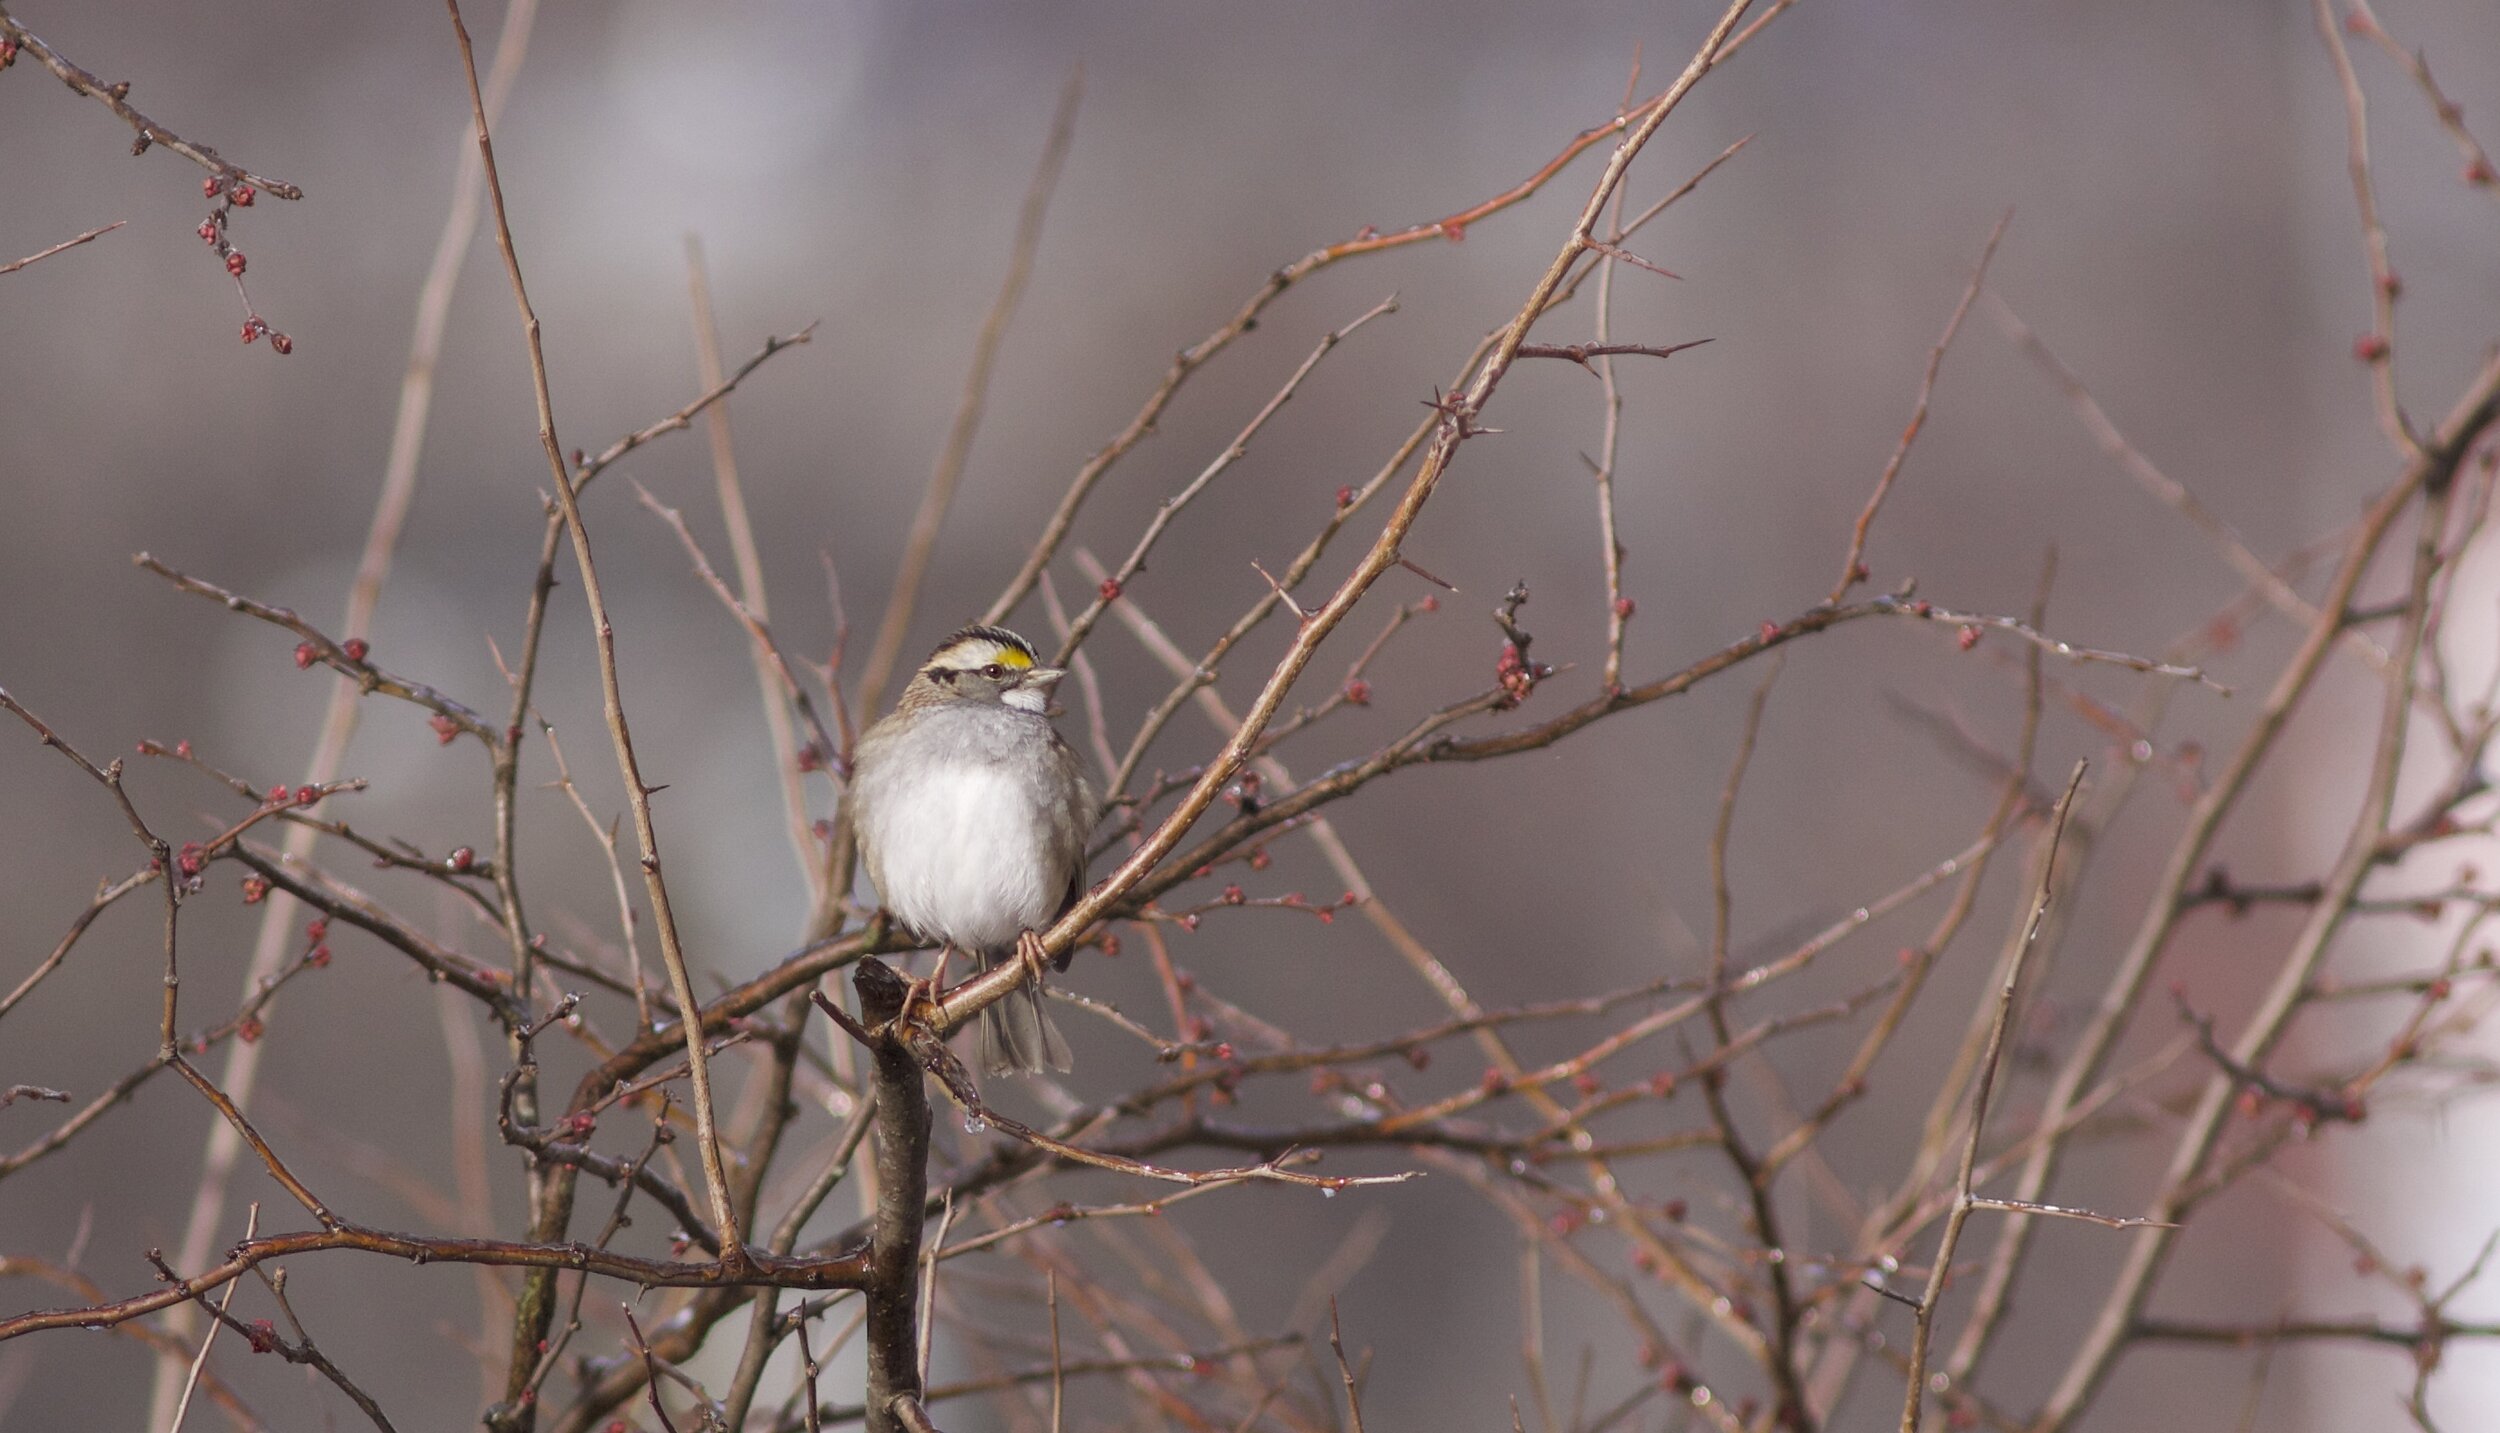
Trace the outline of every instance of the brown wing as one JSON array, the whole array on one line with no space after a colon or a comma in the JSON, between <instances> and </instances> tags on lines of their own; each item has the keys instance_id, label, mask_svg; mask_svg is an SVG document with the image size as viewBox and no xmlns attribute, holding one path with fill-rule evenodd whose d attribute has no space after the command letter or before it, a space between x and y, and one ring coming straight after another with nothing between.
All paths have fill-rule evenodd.
<instances>
[{"instance_id":1,"label":"brown wing","mask_svg":"<svg viewBox=\"0 0 2500 1433\"><path fill-rule=\"evenodd\" d=\"M1061 763L1070 788L1069 796L1080 832L1074 844L1072 872L1066 893L1053 915L1054 922L1077 904L1088 887L1085 855L1098 800L1085 777L1081 760L1065 740L1053 729L1053 754ZM1073 957L1073 948L1054 957L1054 968L1065 971Z\"/></svg>"}]
</instances>

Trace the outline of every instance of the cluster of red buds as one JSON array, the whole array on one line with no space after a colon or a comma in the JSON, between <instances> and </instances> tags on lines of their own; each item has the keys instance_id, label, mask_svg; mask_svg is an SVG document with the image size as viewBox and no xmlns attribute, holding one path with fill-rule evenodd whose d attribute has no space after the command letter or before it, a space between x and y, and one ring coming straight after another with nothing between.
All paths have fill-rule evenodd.
<instances>
[{"instance_id":1,"label":"cluster of red buds","mask_svg":"<svg viewBox=\"0 0 2500 1433\"><path fill-rule=\"evenodd\" d=\"M1515 706L1524 701L1538 682L1553 674L1553 668L1548 664L1526 660L1516 642L1506 640L1503 644L1495 673L1497 683L1505 694L1503 706Z\"/></svg>"},{"instance_id":2,"label":"cluster of red buds","mask_svg":"<svg viewBox=\"0 0 2500 1433\"><path fill-rule=\"evenodd\" d=\"M216 253L243 299L247 315L241 329L242 342L249 344L267 336L273 349L282 355L292 353L292 340L288 335L271 327L254 309L243 277L248 266L245 255L233 246L228 231L231 209L253 207L257 196L255 187L234 174L218 173L203 179L203 195L217 204L198 227L197 234Z\"/></svg>"},{"instance_id":3,"label":"cluster of red buds","mask_svg":"<svg viewBox=\"0 0 2500 1433\"><path fill-rule=\"evenodd\" d=\"M1495 675L1497 685L1503 694L1499 707L1505 709L1520 705L1540 682L1554 673L1550 664L1529 660L1527 653L1533 638L1517 622L1518 611L1529 599L1529 591L1523 583L1513 585L1492 617L1505 638L1497 663Z\"/></svg>"}]
</instances>

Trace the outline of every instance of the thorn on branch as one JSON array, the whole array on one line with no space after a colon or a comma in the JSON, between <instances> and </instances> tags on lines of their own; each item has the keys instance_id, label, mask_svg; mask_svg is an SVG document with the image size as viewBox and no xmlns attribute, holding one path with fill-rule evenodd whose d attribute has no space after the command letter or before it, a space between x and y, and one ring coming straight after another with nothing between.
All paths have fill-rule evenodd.
<instances>
[{"instance_id":1,"label":"thorn on branch","mask_svg":"<svg viewBox=\"0 0 2500 1433\"><path fill-rule=\"evenodd\" d=\"M1594 251L1667 278L1680 281L1680 276L1615 245L1591 238L1587 243L1587 247Z\"/></svg>"},{"instance_id":2,"label":"thorn on branch","mask_svg":"<svg viewBox=\"0 0 2500 1433\"><path fill-rule=\"evenodd\" d=\"M1454 594L1460 590L1455 585L1422 568L1411 560L1401 556L1398 560L1397 565ZM1427 605L1423 610L1428 611L1437 610L1434 606ZM1434 600L1428 597L1425 603L1430 604Z\"/></svg>"},{"instance_id":3,"label":"thorn on branch","mask_svg":"<svg viewBox=\"0 0 2500 1433\"><path fill-rule=\"evenodd\" d=\"M1283 606L1295 616L1298 622L1306 623L1311 619L1312 613L1298 604L1278 581L1262 564L1253 559L1251 565L1266 581ZM1106 601L1110 595L1116 595L1117 583L1112 579L1106 578L1103 585L1106 591Z\"/></svg>"},{"instance_id":4,"label":"thorn on branch","mask_svg":"<svg viewBox=\"0 0 2500 1433\"><path fill-rule=\"evenodd\" d=\"M1442 415L1444 429L1453 433L1458 440L1489 434L1497 434L1503 430L1478 426L1475 422L1476 406L1462 393L1444 393L1436 386L1433 397L1422 402Z\"/></svg>"}]
</instances>

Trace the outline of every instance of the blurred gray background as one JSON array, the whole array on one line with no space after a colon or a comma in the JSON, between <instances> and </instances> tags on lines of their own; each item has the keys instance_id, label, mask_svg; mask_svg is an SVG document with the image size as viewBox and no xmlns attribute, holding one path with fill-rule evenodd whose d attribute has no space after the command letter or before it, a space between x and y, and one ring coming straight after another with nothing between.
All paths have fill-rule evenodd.
<instances>
[{"instance_id":1,"label":"blurred gray background","mask_svg":"<svg viewBox=\"0 0 2500 1433\"><path fill-rule=\"evenodd\" d=\"M1696 4L549 4L497 137L566 444L596 449L695 392L683 240L707 247L725 356L821 319L813 344L775 358L734 401L748 499L793 652L822 656L833 629L820 554L838 570L862 654L1008 249L1017 205L1071 66L1086 92L1028 297L1004 348L990 406L907 653L978 611L1012 569L1076 465L1134 413L1175 350L1228 316L1271 268L1365 227L1420 223L1466 207L1613 114L1637 52L1661 86L1711 15ZM1714 342L1626 368L1621 500L1640 680L1819 599L1909 409L1922 364L1998 216L2016 212L1990 280L2096 394L2129 437L2278 558L2345 520L2391 470L2351 345L2370 323L2340 108L2308 7L2294 4L1802 4L1712 78L1651 146L1632 182L1636 205L1752 134L1751 147L1632 246L1683 278L1624 272L1619 337ZM267 0L249 6L23 0L18 18L185 136L306 189L302 203L264 201L234 218L254 295L293 357L239 344L233 289L194 235L201 175L22 61L0 78L0 261L117 219L127 227L0 281L0 682L98 759L187 738L203 756L265 784L300 772L326 691L287 637L174 591L128 564L144 548L182 569L333 623L373 505L418 285L438 233L468 102L440 7ZM1615 720L1549 753L1465 770L1421 771L1340 810L1380 894L1490 1004L1591 993L1684 968L1709 924L1704 855L1750 676ZM1435 244L1339 266L1292 292L1116 470L1077 539L1124 553L1154 500L1195 474L1321 334L1395 291L1403 307L1339 349L1252 451L1177 527L1133 598L1199 647L1379 462L1548 260L1597 172L1588 157L1532 203ZM2063 400L1978 311L1947 361L1932 418L1870 549L1875 584L1914 578L1940 602L2020 611L2053 544L2052 627L2079 642L2145 652L2195 627L2239 589L2202 541L2095 451ZM1969 839L1992 786L1902 715L1898 696L2006 744L2015 707L2004 663L1952 652L1949 632L1865 624L1802 646L1777 693L1738 826L1737 947L1757 956L1871 898ZM592 504L647 769L691 942L712 969L760 970L791 948L803 909L742 641L673 541L615 483ZM1539 657L1573 666L1523 714L1558 708L1594 684L1604 623L1593 500L1597 383L1568 364L1523 366L1407 551L1461 589L1373 675L1375 706L1321 730L1286 757L1313 772L1476 688L1497 643L1483 612L1514 580ZM1249 1193L1193 1225L1247 1320L1282 1317L1301 1283L1371 1210L1387 1217L1379 1253L1339 1288L1348 1340L1374 1349L1371 1408L1406 1427L1506 1427L1518 1364L1520 1294L1512 1232L1449 1179L1334 1202ZM518 633L546 481L511 297L485 237L453 308L420 494L379 622L376 656L489 710L501 709L491 644ZM393 1179L448 1185L444 1049L429 993L369 941L279 1004L270 1038L268 1124L360 1219L419 1222ZM2399 372L2408 404L2434 415L2500 330L2500 217L2385 56L2357 47L2404 288ZM179 1242L205 1124L199 1101L169 1081L66 1152L0 1186L1 1252L64 1256L118 1294L147 1286L141 1251ZM463 1427L475 1415L473 1283L464 1274L307 1261L295 1288L325 1344L407 1427ZM1432 1003L1360 921L1214 920L1180 952L1214 989L1315 1039L1432 1019ZM0 734L0 986L32 967L104 877L134 857L111 807L56 756ZM2399 1257L2444 1279L2487 1231L2500 1175L2471 1110L2346 1137L2364 1165L2401 1162L2401 1200L2317 1150L2286 1167L2309 1175ZM0 1074L85 1094L155 1047L154 907L105 920L0 1037ZM2376 699L2348 673L2313 703L2225 857L2252 879L2304 872L2333 850ZM357 824L440 848L487 842L483 765L473 745L440 751L417 714L376 705L348 761ZM2249 1201L2248 1243L2191 1244L2158 1305L2263 1318L2281 1306L2370 1307L2279 1204ZM147 1363L134 1344L51 1334L0 1350L0 1424L132 1427ZM2395 1427L2402 1352L2283 1356L2254 1427ZM2500 11L2480 0L2389 0L2386 21L2500 141ZM2176 825L2175 796L2153 792L2112 833L2063 968L2093 990ZM2097 1427L2201 1428L2241 1410L2244 1355L2148 1354L2131 1359ZM618 809L577 589L558 601L544 710L602 812ZM612 928L604 867L566 808L533 793L533 898L580 918L559 939ZM1925 1053L1884 1069L1907 1093L1835 1132L1830 1156L1862 1189L1896 1178ZM252 913L211 898L195 904L185 995L198 1016L231 1006ZM667 440L622 472L683 508L726 562L698 439ZM133 791L163 830L201 834L232 804L194 773L134 760ZM1112 623L1091 644L1117 738L1162 688L1158 674ZM2061 1312L2052 1272L1994 1373L2056 1367L2088 1309ZM2004 888L1946 966L1930 1045L1955 1034L2013 894ZM2265 925L2198 927L2175 972L2221 1001ZM1161 1011L1143 960L1086 961L1071 980L1135 1013ZM1418 583L1398 576L1320 657L1313 699ZM2246 718L2238 702L2185 692L2165 742L2222 740ZM1546 1330L1562 1367L1592 1338L1610 1359L1604 1312L1565 1299ZM1081 1041L1080 1089L1114 1090L1145 1069L1135 1046ZM2500 1383L2466 1368L2435 1401L2456 1427L2487 1426ZM247 1368L277 1426L320 1426L291 1374ZM2055 773L2105 740L2069 713L2050 720L2041 766ZM2278 623L2222 659L2224 681L2260 679L2287 648ZM1930 910L1868 934L1831 991L1924 929ZM2063 1192L2122 1204L2142 1182L2115 1160ZM2061 1228L2042 1257L2100 1267L2103 1231ZM1802 1044L1789 1070L1818 1089L1847 1048ZM1270 894L1330 878L1282 843ZM21 1147L59 1107L0 1113L0 1146ZM417 887L374 883L447 931L462 928ZM1158 755L1180 767L1206 747L1186 715ZM1278 646L1236 659L1225 688L1237 701ZM2104 670L2063 674L2121 701L2136 685ZM31 1283L0 1284L9 1309L52 1303ZM483 61L501 8L472 13Z\"/></svg>"}]
</instances>

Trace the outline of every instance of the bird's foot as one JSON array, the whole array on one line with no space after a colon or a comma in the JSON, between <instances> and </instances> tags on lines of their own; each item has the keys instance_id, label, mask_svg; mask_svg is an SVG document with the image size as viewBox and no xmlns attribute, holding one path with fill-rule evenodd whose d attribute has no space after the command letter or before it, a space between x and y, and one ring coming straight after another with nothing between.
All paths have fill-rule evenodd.
<instances>
[{"instance_id":1,"label":"bird's foot","mask_svg":"<svg viewBox=\"0 0 2500 1433\"><path fill-rule=\"evenodd\" d=\"M1037 990L1042 986L1048 961L1047 953L1040 932L1025 929L1019 936L1016 951L1019 962L1025 966L1030 984Z\"/></svg>"},{"instance_id":2,"label":"bird's foot","mask_svg":"<svg viewBox=\"0 0 2500 1433\"><path fill-rule=\"evenodd\" d=\"M950 944L940 946L937 961L930 976L910 981L903 1008L907 1012L938 1006L944 993L946 970L954 948Z\"/></svg>"}]
</instances>

